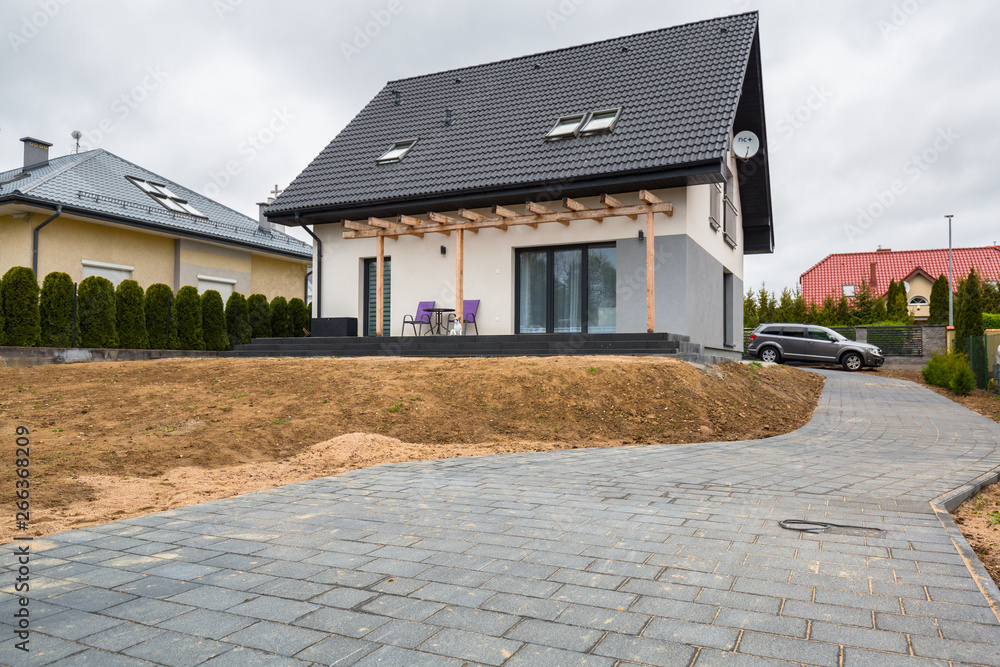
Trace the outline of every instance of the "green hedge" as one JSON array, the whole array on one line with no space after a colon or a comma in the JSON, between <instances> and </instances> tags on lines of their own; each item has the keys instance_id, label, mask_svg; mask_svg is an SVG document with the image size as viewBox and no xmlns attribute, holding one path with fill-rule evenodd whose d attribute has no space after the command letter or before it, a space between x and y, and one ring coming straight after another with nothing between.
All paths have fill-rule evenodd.
<instances>
[{"instance_id":1,"label":"green hedge","mask_svg":"<svg viewBox=\"0 0 1000 667\"><path fill-rule=\"evenodd\" d=\"M990 313L984 313L982 317L984 325L986 329L1000 329L1000 314Z\"/></svg>"},{"instance_id":2,"label":"green hedge","mask_svg":"<svg viewBox=\"0 0 1000 667\"><path fill-rule=\"evenodd\" d=\"M118 338L116 324L116 303L114 287L108 279L97 276L91 276L80 283L78 291L78 318L80 334L79 347L90 348L113 348L118 346Z\"/></svg>"},{"instance_id":3,"label":"green hedge","mask_svg":"<svg viewBox=\"0 0 1000 667\"><path fill-rule=\"evenodd\" d=\"M146 328L146 319L144 309L144 293L139 283L133 280L123 280L116 289L116 309L117 325L120 347L127 349L147 349L149 345L149 340Z\"/></svg>"},{"instance_id":4,"label":"green hedge","mask_svg":"<svg viewBox=\"0 0 1000 667\"><path fill-rule=\"evenodd\" d=\"M201 297L201 310L205 349L216 351L227 350L229 343L226 328L226 324L223 301L219 292L215 290L207 290Z\"/></svg>"},{"instance_id":5,"label":"green hedge","mask_svg":"<svg viewBox=\"0 0 1000 667\"><path fill-rule=\"evenodd\" d=\"M6 345L31 347L39 344L41 334L39 308L39 286L33 270L27 267L13 267L4 275L0 285L5 332L4 339Z\"/></svg>"},{"instance_id":6,"label":"green hedge","mask_svg":"<svg viewBox=\"0 0 1000 667\"><path fill-rule=\"evenodd\" d=\"M170 342L172 333L176 328L176 323L173 318L173 311L172 304L174 297L172 289L164 284L158 283L149 286L146 290L144 298L144 310L149 348L154 349L170 349Z\"/></svg>"},{"instance_id":7,"label":"green hedge","mask_svg":"<svg viewBox=\"0 0 1000 667\"><path fill-rule=\"evenodd\" d=\"M934 354L922 372L924 380L929 384L949 389L954 393L961 395L967 394L976 388L976 380L975 375L964 354L949 352L945 354Z\"/></svg>"},{"instance_id":8,"label":"green hedge","mask_svg":"<svg viewBox=\"0 0 1000 667\"><path fill-rule=\"evenodd\" d=\"M290 321L288 303L286 299L281 296L277 296L270 302L271 320L271 335L274 337L288 337L290 332Z\"/></svg>"},{"instance_id":9,"label":"green hedge","mask_svg":"<svg viewBox=\"0 0 1000 667\"><path fill-rule=\"evenodd\" d=\"M68 348L74 346L74 318L75 286L70 276L62 272L52 272L46 276L43 282L40 295L40 316L41 336L40 345L47 347L55 347Z\"/></svg>"},{"instance_id":10,"label":"green hedge","mask_svg":"<svg viewBox=\"0 0 1000 667\"><path fill-rule=\"evenodd\" d=\"M190 350L205 350L205 343L203 334L201 304L197 288L190 286L182 286L173 300L172 321L177 323L171 334L171 349Z\"/></svg>"},{"instance_id":11,"label":"green hedge","mask_svg":"<svg viewBox=\"0 0 1000 667\"><path fill-rule=\"evenodd\" d=\"M265 338L271 336L271 316L270 307L266 298L263 294L253 294L247 300L250 324L253 338Z\"/></svg>"},{"instance_id":12,"label":"green hedge","mask_svg":"<svg viewBox=\"0 0 1000 667\"><path fill-rule=\"evenodd\" d=\"M250 325L249 309L246 298L238 292L233 292L227 300L225 308L226 325L229 342L229 348L232 349L237 345L250 343L252 331Z\"/></svg>"},{"instance_id":13,"label":"green hedge","mask_svg":"<svg viewBox=\"0 0 1000 667\"><path fill-rule=\"evenodd\" d=\"M289 316L291 324L291 329L293 337L304 337L308 335L311 320L307 306L303 300L299 298L293 298L288 303Z\"/></svg>"}]
</instances>

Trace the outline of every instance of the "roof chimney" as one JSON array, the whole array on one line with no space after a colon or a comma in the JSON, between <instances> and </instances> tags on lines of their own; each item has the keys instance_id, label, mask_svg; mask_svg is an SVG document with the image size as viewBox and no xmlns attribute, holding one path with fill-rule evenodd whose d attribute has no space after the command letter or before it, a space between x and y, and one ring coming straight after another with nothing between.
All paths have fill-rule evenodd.
<instances>
[{"instance_id":1,"label":"roof chimney","mask_svg":"<svg viewBox=\"0 0 1000 667\"><path fill-rule=\"evenodd\" d=\"M269 202L261 202L257 204L259 208L259 215L258 222L260 231L269 234L271 233L271 224L265 214L266 211L269 206Z\"/></svg>"},{"instance_id":2,"label":"roof chimney","mask_svg":"<svg viewBox=\"0 0 1000 667\"><path fill-rule=\"evenodd\" d=\"M891 248L882 248L880 245L875 252L891 252Z\"/></svg>"},{"instance_id":3,"label":"roof chimney","mask_svg":"<svg viewBox=\"0 0 1000 667\"><path fill-rule=\"evenodd\" d=\"M870 273L869 286L873 291L877 290L878 285L876 272L877 268L877 262L871 262L870 267Z\"/></svg>"},{"instance_id":4,"label":"roof chimney","mask_svg":"<svg viewBox=\"0 0 1000 667\"><path fill-rule=\"evenodd\" d=\"M24 137L20 139L24 145L24 162L23 166L24 170L37 166L39 167L47 165L49 160L48 154L51 143L28 137Z\"/></svg>"}]
</instances>

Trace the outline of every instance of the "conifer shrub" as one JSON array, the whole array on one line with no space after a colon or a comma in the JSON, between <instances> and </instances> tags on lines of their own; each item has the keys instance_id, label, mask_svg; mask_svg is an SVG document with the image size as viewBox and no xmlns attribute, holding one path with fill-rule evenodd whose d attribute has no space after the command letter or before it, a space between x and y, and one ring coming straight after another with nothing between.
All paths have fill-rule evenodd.
<instances>
[{"instance_id":1,"label":"conifer shrub","mask_svg":"<svg viewBox=\"0 0 1000 667\"><path fill-rule=\"evenodd\" d=\"M171 349L188 350L205 350L205 342L203 334L201 304L197 288L190 286L182 286L173 301L173 320L177 324L171 336Z\"/></svg>"},{"instance_id":2,"label":"conifer shrub","mask_svg":"<svg viewBox=\"0 0 1000 667\"><path fill-rule=\"evenodd\" d=\"M304 301L299 298L293 298L288 303L289 316L291 323L292 336L297 337L304 337L308 335L310 323L310 319L309 311Z\"/></svg>"},{"instance_id":3,"label":"conifer shrub","mask_svg":"<svg viewBox=\"0 0 1000 667\"><path fill-rule=\"evenodd\" d=\"M949 381L949 387L953 393L960 395L967 395L976 389L976 378L974 373L969 364L965 364L957 365Z\"/></svg>"},{"instance_id":4,"label":"conifer shrub","mask_svg":"<svg viewBox=\"0 0 1000 667\"><path fill-rule=\"evenodd\" d=\"M226 301L225 312L227 333L229 342L229 349L234 349L235 345L250 344L252 331L250 325L249 308L246 297L234 291Z\"/></svg>"},{"instance_id":5,"label":"conifer shrub","mask_svg":"<svg viewBox=\"0 0 1000 667\"><path fill-rule=\"evenodd\" d=\"M965 355L957 352L952 351L944 354L934 354L922 371L923 378L929 384L948 389L957 394L964 395L969 393L976 388L976 379Z\"/></svg>"},{"instance_id":6,"label":"conifer shrub","mask_svg":"<svg viewBox=\"0 0 1000 667\"><path fill-rule=\"evenodd\" d=\"M223 302L220 293L215 290L207 290L201 297L201 307L202 321L205 349L216 351L226 350L229 346Z\"/></svg>"},{"instance_id":7,"label":"conifer shrub","mask_svg":"<svg viewBox=\"0 0 1000 667\"><path fill-rule=\"evenodd\" d=\"M12 267L3 277L0 287L2 298L3 318L5 322L5 344L11 346L31 347L37 345L40 340L39 287L33 270L27 267Z\"/></svg>"},{"instance_id":8,"label":"conifer shrub","mask_svg":"<svg viewBox=\"0 0 1000 667\"><path fill-rule=\"evenodd\" d=\"M117 327L120 347L127 349L147 349L149 345L149 340L146 328L146 319L144 309L144 293L140 285L135 280L123 280L115 290Z\"/></svg>"},{"instance_id":9,"label":"conifer shrub","mask_svg":"<svg viewBox=\"0 0 1000 667\"><path fill-rule=\"evenodd\" d=\"M250 296L247 300L251 330L251 334L253 338L266 338L271 336L271 314L270 307L266 298L263 294L255 294Z\"/></svg>"},{"instance_id":10,"label":"conifer shrub","mask_svg":"<svg viewBox=\"0 0 1000 667\"><path fill-rule=\"evenodd\" d=\"M271 335L274 337L288 337L290 332L290 322L288 302L283 296L277 296L270 302L271 318Z\"/></svg>"},{"instance_id":11,"label":"conifer shrub","mask_svg":"<svg viewBox=\"0 0 1000 667\"><path fill-rule=\"evenodd\" d=\"M108 279L98 276L91 276L81 282L78 289L78 306L79 346L86 348L116 348L118 343L115 289Z\"/></svg>"},{"instance_id":12,"label":"conifer shrub","mask_svg":"<svg viewBox=\"0 0 1000 667\"><path fill-rule=\"evenodd\" d=\"M982 318L983 324L986 329L1000 329L1000 314L992 313L983 313Z\"/></svg>"},{"instance_id":13,"label":"conifer shrub","mask_svg":"<svg viewBox=\"0 0 1000 667\"><path fill-rule=\"evenodd\" d=\"M173 291L168 285L158 283L149 286L145 293L143 307L145 318L149 349L170 349L170 340L172 332L176 329L176 324L173 320Z\"/></svg>"},{"instance_id":14,"label":"conifer shrub","mask_svg":"<svg viewBox=\"0 0 1000 667\"><path fill-rule=\"evenodd\" d=\"M41 346L67 348L72 347L74 343L74 314L75 288L71 277L63 272L52 272L46 276L43 282L40 295L40 306Z\"/></svg>"},{"instance_id":15,"label":"conifer shrub","mask_svg":"<svg viewBox=\"0 0 1000 667\"><path fill-rule=\"evenodd\" d=\"M6 345L5 328L5 321L3 303L2 278L0 276L0 345Z\"/></svg>"}]
</instances>

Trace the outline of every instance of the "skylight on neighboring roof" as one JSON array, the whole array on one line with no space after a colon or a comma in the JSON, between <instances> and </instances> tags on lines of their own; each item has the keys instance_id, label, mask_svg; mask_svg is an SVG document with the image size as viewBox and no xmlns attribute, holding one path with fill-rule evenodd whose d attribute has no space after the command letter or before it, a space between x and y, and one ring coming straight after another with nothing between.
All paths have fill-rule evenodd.
<instances>
[{"instance_id":1,"label":"skylight on neighboring roof","mask_svg":"<svg viewBox=\"0 0 1000 667\"><path fill-rule=\"evenodd\" d=\"M592 113L580 131L581 135L593 134L607 132L611 132L620 117L621 108L598 111Z\"/></svg>"},{"instance_id":2,"label":"skylight on neighboring roof","mask_svg":"<svg viewBox=\"0 0 1000 667\"><path fill-rule=\"evenodd\" d=\"M377 164L387 164L401 161L413 147L417 141L417 139L395 142L392 147L377 160Z\"/></svg>"},{"instance_id":3,"label":"skylight on neighboring roof","mask_svg":"<svg viewBox=\"0 0 1000 667\"><path fill-rule=\"evenodd\" d=\"M148 181L134 177L126 177L135 185L145 192L162 206L168 210L197 217L206 218L208 217L195 208L186 200L181 198L174 193L165 185Z\"/></svg>"},{"instance_id":4,"label":"skylight on neighboring roof","mask_svg":"<svg viewBox=\"0 0 1000 667\"><path fill-rule=\"evenodd\" d=\"M585 119L586 114L575 114L559 118L555 125L546 136L546 140L572 137L576 135Z\"/></svg>"}]
</instances>

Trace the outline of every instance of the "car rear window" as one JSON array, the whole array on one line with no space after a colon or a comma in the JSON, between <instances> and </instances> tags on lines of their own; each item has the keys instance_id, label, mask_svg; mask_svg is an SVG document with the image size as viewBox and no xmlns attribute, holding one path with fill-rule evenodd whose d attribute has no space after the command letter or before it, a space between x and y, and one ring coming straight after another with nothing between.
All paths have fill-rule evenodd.
<instances>
[{"instance_id":1,"label":"car rear window","mask_svg":"<svg viewBox=\"0 0 1000 667\"><path fill-rule=\"evenodd\" d=\"M761 335L781 335L781 327L768 327L760 331Z\"/></svg>"},{"instance_id":2,"label":"car rear window","mask_svg":"<svg viewBox=\"0 0 1000 667\"><path fill-rule=\"evenodd\" d=\"M801 338L804 337L804 329L796 327L794 328L785 328L783 331L783 335L789 337L797 337Z\"/></svg>"}]
</instances>

